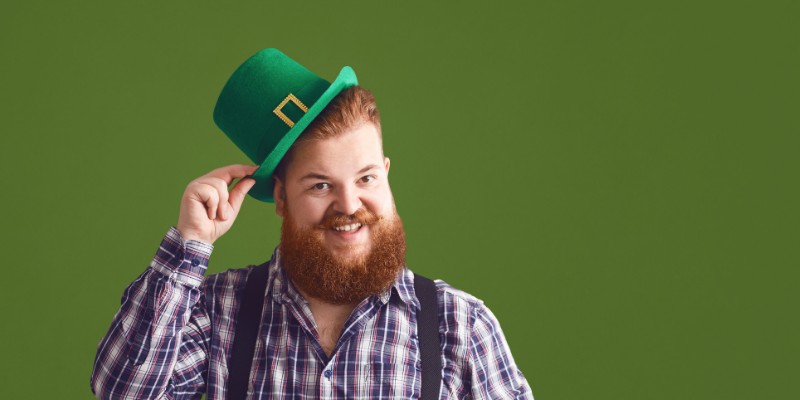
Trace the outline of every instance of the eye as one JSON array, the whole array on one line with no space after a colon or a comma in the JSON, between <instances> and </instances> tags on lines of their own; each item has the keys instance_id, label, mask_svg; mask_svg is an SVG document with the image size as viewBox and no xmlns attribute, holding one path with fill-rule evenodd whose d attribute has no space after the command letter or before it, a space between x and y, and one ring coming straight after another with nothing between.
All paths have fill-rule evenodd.
<instances>
[{"instance_id":1,"label":"eye","mask_svg":"<svg viewBox=\"0 0 800 400\"><path fill-rule=\"evenodd\" d=\"M330 189L330 184L325 182L319 182L312 186L312 189L315 190L320 191Z\"/></svg>"},{"instance_id":2,"label":"eye","mask_svg":"<svg viewBox=\"0 0 800 400\"><path fill-rule=\"evenodd\" d=\"M377 178L373 175L368 175L363 177L359 180L364 183L370 183L375 181L376 179Z\"/></svg>"}]
</instances>

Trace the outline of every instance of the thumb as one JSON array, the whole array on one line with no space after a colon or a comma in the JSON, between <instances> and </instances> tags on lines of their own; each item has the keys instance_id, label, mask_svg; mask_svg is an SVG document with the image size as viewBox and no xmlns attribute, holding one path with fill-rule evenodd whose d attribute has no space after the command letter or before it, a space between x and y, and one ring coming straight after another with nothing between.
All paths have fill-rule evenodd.
<instances>
[{"instance_id":1,"label":"thumb","mask_svg":"<svg viewBox=\"0 0 800 400\"><path fill-rule=\"evenodd\" d=\"M228 200L230 205L236 213L238 213L245 197L245 196L254 185L255 185L256 181L252 178L246 177L237 182L234 186L230 191Z\"/></svg>"}]
</instances>

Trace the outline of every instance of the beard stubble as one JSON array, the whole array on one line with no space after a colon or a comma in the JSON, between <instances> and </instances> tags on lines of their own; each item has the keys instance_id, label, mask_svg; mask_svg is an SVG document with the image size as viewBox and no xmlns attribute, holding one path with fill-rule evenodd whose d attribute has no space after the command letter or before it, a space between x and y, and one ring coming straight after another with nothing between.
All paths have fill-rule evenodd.
<instances>
[{"instance_id":1,"label":"beard stubble","mask_svg":"<svg viewBox=\"0 0 800 400\"><path fill-rule=\"evenodd\" d=\"M280 250L283 266L293 284L308 296L333 304L352 304L382 292L390 287L405 264L406 241L402 223L396 212L387 217L379 217L369 211L361 209L352 215L335 215L327 217L318 226L307 228L299 227L288 208L281 229L281 237ZM369 228L369 250L365 254L342 256L335 254L325 246L324 237L327 229L348 223L361 223ZM343 253L350 253L353 249L345 246L337 250Z\"/></svg>"}]
</instances>

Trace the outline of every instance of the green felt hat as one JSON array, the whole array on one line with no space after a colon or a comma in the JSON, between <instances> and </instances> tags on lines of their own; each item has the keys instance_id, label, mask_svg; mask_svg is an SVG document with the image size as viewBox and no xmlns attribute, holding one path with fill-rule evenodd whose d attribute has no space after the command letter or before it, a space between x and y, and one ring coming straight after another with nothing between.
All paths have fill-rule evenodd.
<instances>
[{"instance_id":1,"label":"green felt hat","mask_svg":"<svg viewBox=\"0 0 800 400\"><path fill-rule=\"evenodd\" d=\"M301 133L335 96L345 89L358 84L356 75L352 68L345 66L333 82L326 81L276 49L271 48L260 51L249 58L233 73L222 90L214 110L213 117L216 124L253 162L261 166L252 176L257 182L248 194L259 200L273 203L273 173L281 160Z\"/></svg>"}]
</instances>

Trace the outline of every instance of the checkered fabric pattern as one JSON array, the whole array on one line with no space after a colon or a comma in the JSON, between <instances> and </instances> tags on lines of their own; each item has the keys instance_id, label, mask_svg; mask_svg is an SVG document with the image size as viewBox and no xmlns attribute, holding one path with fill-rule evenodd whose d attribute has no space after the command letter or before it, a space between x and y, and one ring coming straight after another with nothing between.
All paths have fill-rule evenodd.
<instances>
[{"instance_id":1,"label":"checkered fabric pattern","mask_svg":"<svg viewBox=\"0 0 800 400\"><path fill-rule=\"evenodd\" d=\"M206 392L208 400L225 399L228 370L236 321L246 279L253 267L231 270L203 278L213 246L195 241L183 241L177 229L171 228L163 240L153 262L124 292L121 305L108 332L99 345L91 379L92 390L98 398L129 399L198 399ZM286 278L277 249L271 258L261 326L251 372L248 399L410 399L419 397L421 376L416 321L419 304L414 292L412 271L404 269L392 287L380 295L363 300L349 318L330 358L322 351L313 317L306 301ZM481 301L440 281L436 281L439 311L443 369L440 399L533 399L529 384L516 366L496 318Z\"/></svg>"}]
</instances>

